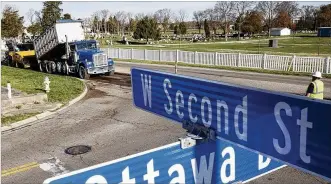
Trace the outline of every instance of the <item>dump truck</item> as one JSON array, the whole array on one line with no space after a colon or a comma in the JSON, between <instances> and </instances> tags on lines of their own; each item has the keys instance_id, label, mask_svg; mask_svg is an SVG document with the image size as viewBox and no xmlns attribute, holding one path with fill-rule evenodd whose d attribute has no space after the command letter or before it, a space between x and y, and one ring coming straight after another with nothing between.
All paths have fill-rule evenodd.
<instances>
[{"instance_id":1,"label":"dump truck","mask_svg":"<svg viewBox=\"0 0 331 184\"><path fill-rule=\"evenodd\" d=\"M50 73L58 73L66 75L73 74L83 79L88 79L93 74L99 74L110 75L114 74L114 63L112 59L107 57L107 54L100 50L98 40L85 40L84 31L82 24L82 21L70 20L59 20L39 36L33 40L36 59L39 71Z\"/></svg>"}]
</instances>

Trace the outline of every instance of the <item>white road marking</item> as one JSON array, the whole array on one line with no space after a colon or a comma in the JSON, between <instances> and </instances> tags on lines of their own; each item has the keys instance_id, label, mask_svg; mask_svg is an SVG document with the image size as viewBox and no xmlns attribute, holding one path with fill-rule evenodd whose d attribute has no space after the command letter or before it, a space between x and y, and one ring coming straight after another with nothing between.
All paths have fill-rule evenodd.
<instances>
[{"instance_id":1,"label":"white road marking","mask_svg":"<svg viewBox=\"0 0 331 184\"><path fill-rule=\"evenodd\" d=\"M39 168L40 167L43 170L47 172L50 172L54 175L52 176L56 176L64 174L70 172L70 171L66 169L63 165L63 164L59 159L55 157L54 159L54 157L49 159L48 160L48 161L44 163L40 164Z\"/></svg>"}]
</instances>

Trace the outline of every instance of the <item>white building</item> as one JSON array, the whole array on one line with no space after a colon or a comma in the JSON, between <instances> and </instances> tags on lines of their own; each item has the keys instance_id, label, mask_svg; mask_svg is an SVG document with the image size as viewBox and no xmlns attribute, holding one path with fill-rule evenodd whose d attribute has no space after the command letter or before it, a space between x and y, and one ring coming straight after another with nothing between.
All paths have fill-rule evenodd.
<instances>
[{"instance_id":1,"label":"white building","mask_svg":"<svg viewBox=\"0 0 331 184\"><path fill-rule=\"evenodd\" d=\"M291 35L291 30L288 28L271 28L270 33L271 36L286 36Z\"/></svg>"}]
</instances>

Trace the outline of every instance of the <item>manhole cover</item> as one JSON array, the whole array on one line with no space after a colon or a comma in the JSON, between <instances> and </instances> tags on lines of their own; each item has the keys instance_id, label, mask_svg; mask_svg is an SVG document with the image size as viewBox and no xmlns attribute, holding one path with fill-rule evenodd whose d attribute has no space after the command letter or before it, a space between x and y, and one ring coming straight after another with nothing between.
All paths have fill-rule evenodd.
<instances>
[{"instance_id":1,"label":"manhole cover","mask_svg":"<svg viewBox=\"0 0 331 184\"><path fill-rule=\"evenodd\" d=\"M78 146L73 146L66 149L65 148L65 153L67 154L74 155L78 155L86 153L90 151L91 151L91 147L90 146L82 145L76 145Z\"/></svg>"}]
</instances>

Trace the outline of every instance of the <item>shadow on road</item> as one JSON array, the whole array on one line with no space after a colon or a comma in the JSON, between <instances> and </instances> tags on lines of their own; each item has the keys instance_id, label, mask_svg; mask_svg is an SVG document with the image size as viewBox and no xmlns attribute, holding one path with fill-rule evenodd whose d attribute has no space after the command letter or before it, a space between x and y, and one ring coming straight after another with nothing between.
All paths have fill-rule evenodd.
<instances>
[{"instance_id":1,"label":"shadow on road","mask_svg":"<svg viewBox=\"0 0 331 184\"><path fill-rule=\"evenodd\" d=\"M105 83L118 85L122 86L131 87L131 76L126 74L121 74L115 73L114 75L110 76L105 76L99 75L91 76L90 80L94 82L100 82Z\"/></svg>"}]
</instances>

